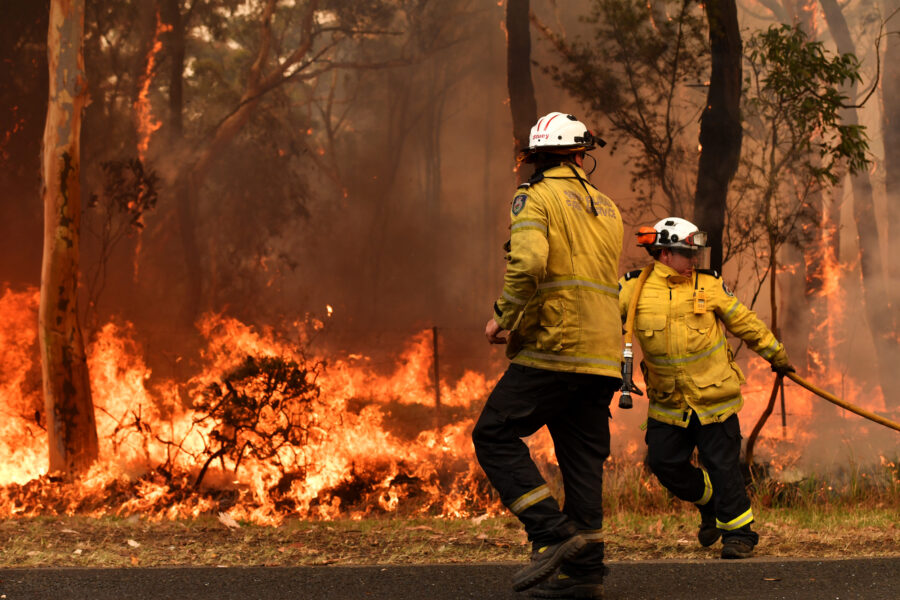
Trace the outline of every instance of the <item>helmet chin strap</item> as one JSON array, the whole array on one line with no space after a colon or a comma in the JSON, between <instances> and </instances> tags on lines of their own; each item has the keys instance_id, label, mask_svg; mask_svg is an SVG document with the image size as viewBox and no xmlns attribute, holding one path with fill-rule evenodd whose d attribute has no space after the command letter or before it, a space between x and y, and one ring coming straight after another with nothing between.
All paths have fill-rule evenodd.
<instances>
[{"instance_id":1,"label":"helmet chin strap","mask_svg":"<svg viewBox=\"0 0 900 600\"><path fill-rule=\"evenodd\" d=\"M593 163L592 167L590 169L587 173L589 176L592 175L596 168L598 163L596 159L591 155L587 153L585 153L585 157L591 159Z\"/></svg>"}]
</instances>

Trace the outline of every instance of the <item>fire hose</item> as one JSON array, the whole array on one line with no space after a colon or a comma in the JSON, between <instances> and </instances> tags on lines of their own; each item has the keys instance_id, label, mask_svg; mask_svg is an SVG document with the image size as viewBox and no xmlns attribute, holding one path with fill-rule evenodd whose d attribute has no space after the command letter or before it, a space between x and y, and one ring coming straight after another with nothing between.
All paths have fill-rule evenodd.
<instances>
[{"instance_id":1,"label":"fire hose","mask_svg":"<svg viewBox=\"0 0 900 600\"><path fill-rule=\"evenodd\" d=\"M633 407L632 394L644 395L641 391L633 382L633 324L636 312L637 302L645 281L653 269L653 263L643 268L638 278L629 305L624 326L624 337L625 347L623 352L622 375L622 383L618 407L624 409L629 409Z\"/></svg>"},{"instance_id":2,"label":"fire hose","mask_svg":"<svg viewBox=\"0 0 900 600\"><path fill-rule=\"evenodd\" d=\"M789 372L787 377L808 390L828 401L847 410L872 421L900 432L900 423L895 422L871 412L849 403L821 389L802 378L795 373Z\"/></svg>"},{"instance_id":3,"label":"fire hose","mask_svg":"<svg viewBox=\"0 0 900 600\"><path fill-rule=\"evenodd\" d=\"M793 372L788 372L784 375L778 374L775 380L768 404L747 439L746 459L747 465L752 465L753 453L755 442L764 424L772 412L777 394L785 375L793 381L809 391L842 408L879 424L900 432L900 423L895 422L850 403L814 385Z\"/></svg>"},{"instance_id":4,"label":"fire hose","mask_svg":"<svg viewBox=\"0 0 900 600\"><path fill-rule=\"evenodd\" d=\"M632 393L643 395L639 388L633 384L633 326L637 304L643 285L653 268L653 263L644 267L639 275L630 301L624 326L624 336L625 348L623 352L622 377L622 384L619 402L619 407L625 409L633 408ZM842 408L877 423L900 432L900 424L845 401L814 385L793 372L787 372L786 376L809 391ZM781 386L784 375L779 374L776 378L768 405L748 438L747 449L747 463L751 464L753 446L758 435L773 409L778 390Z\"/></svg>"}]
</instances>

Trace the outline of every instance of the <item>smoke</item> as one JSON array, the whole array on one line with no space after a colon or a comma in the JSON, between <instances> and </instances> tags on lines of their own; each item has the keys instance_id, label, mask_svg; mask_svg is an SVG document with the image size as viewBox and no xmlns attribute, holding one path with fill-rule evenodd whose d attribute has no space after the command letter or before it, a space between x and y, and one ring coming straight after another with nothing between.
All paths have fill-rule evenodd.
<instances>
[{"instance_id":1,"label":"smoke","mask_svg":"<svg viewBox=\"0 0 900 600\"><path fill-rule=\"evenodd\" d=\"M97 22L86 24L92 32L87 58L93 101L85 120L83 198L98 194L98 205L84 207L83 273L89 273L105 260L106 286L97 292L97 323L131 322L153 377L185 379L194 373L204 343L185 313L194 284L188 262L199 263L202 311L235 317L247 325L284 330L310 315L326 324L310 341L318 355L366 354L372 371L389 372L412 334L437 327L442 377L452 381L471 368L493 379L506 367L502 350L485 344L482 331L500 289L510 201L514 193L513 150L506 85L503 7L460 0L433 7L437 13L421 21L412 60L386 69L330 72L311 80L289 81L266 95L233 143L217 152L210 173L199 190L193 190L194 228L187 232L176 178L216 125L238 101L248 66L246 56L229 51L220 23L194 23L195 29L214 33L190 37L183 136L176 135L167 121L170 54L164 37L148 99L163 127L151 133L143 166L160 177L158 203L112 249L103 247L103 160L136 158L138 143L129 95L143 74L139 40L129 38L127 20L113 23L123 43L103 48ZM2 95L5 132L24 122L2 146L0 242L0 282L39 285L41 238L38 161L46 93L42 24L30 29L22 60L0 66L17 87ZM834 410L817 400L792 401L798 390L788 389L788 429L815 432L806 455L826 462L850 455L874 461L880 451L897 447L888 434L851 424L856 417L817 420ZM851 276L834 358L824 375L836 394L853 393L877 410L887 408L868 382L876 379L855 281ZM593 182L625 211L635 204L625 157L598 150ZM630 412L614 410L616 452L643 445L641 404ZM538 113L561 110L581 116L583 110L536 68ZM743 428L747 432L765 404L770 373L749 382ZM557 3L533 3L545 20L574 36L578 27L576 10L560 12ZM637 223L628 224L622 272L646 262L646 255L632 243ZM367 44L360 52L387 55L398 48L391 41ZM751 278L739 279L737 292L747 303L754 290ZM534 44L538 63L552 61L546 46ZM779 426L770 422L763 439L778 438ZM750 373L749 352L743 351L740 364ZM185 236L196 243L195 256L186 251ZM847 252L854 253L853 236L844 235ZM38 12L11 23L41 20ZM4 41L3 57L17 56ZM606 123L589 123L602 134ZM828 444L837 435L847 443Z\"/></svg>"}]
</instances>

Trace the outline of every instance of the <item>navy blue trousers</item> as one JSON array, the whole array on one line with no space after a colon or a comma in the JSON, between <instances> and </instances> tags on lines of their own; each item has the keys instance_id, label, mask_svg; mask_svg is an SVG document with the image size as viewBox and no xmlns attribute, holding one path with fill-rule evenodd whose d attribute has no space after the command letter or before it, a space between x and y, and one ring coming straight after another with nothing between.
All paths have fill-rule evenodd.
<instances>
[{"instance_id":1,"label":"navy blue trousers","mask_svg":"<svg viewBox=\"0 0 900 600\"><path fill-rule=\"evenodd\" d=\"M603 542L599 534L603 520L602 499L603 464L610 452L609 405L613 395L621 385L618 379L598 375L558 372L511 364L490 395L472 434L477 459L504 504L512 510L524 525L530 541L537 547L557 542L577 532L583 532L590 545L576 559L563 565L563 571L573 576L603 569ZM522 438L529 436L546 424L550 433L563 480L565 502L562 510L549 491Z\"/></svg>"}]
</instances>

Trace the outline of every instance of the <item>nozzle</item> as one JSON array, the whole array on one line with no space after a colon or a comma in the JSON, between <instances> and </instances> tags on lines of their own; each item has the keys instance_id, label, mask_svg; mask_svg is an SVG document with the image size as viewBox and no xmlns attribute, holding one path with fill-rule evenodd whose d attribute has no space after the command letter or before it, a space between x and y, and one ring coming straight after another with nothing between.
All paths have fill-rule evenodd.
<instances>
[{"instance_id":1,"label":"nozzle","mask_svg":"<svg viewBox=\"0 0 900 600\"><path fill-rule=\"evenodd\" d=\"M631 394L631 390L622 390L619 398L618 407L622 409L630 409L633 407L633 403Z\"/></svg>"}]
</instances>

